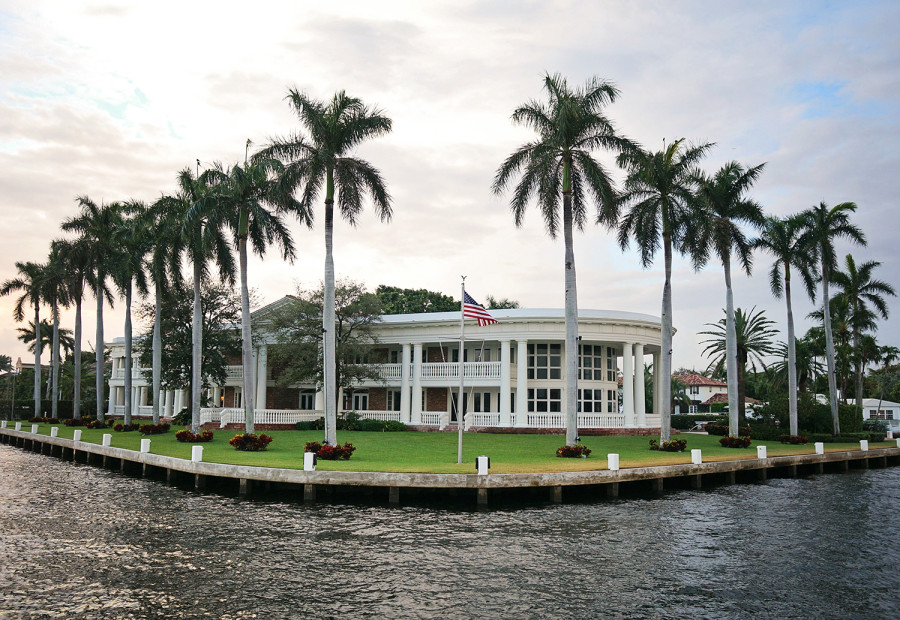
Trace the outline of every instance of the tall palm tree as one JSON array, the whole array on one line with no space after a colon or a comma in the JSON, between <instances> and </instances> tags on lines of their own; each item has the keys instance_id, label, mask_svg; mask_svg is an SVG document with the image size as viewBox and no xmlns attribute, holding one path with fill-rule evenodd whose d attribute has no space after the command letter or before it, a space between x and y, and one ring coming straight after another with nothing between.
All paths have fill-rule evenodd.
<instances>
[{"instance_id":1,"label":"tall palm tree","mask_svg":"<svg viewBox=\"0 0 900 620\"><path fill-rule=\"evenodd\" d=\"M104 348L103 311L104 297L112 308L113 298L106 283L110 268L109 262L112 249L111 232L118 227L121 217L120 209L118 203L102 204L98 205L87 196L75 198L82 210L78 216L66 219L60 228L65 231L79 233L88 248L91 271L91 276L88 281L97 301L95 358L96 370L96 415L98 420L104 420Z\"/></svg>"},{"instance_id":2,"label":"tall palm tree","mask_svg":"<svg viewBox=\"0 0 900 620\"><path fill-rule=\"evenodd\" d=\"M729 418L737 417L742 424L745 419L746 367L749 361L754 372L758 364L765 370L764 356L775 354L778 350L771 338L778 333L773 327L776 323L766 318L762 310L757 311L755 306L745 313L740 307L735 310L733 326L735 330L734 347L737 370L736 395L739 405L733 409L729 406ZM727 316L713 324L707 324L712 330L699 332L700 335L711 336L702 342L707 345L702 354L712 358L707 372L720 373L724 365L727 369L727 363L731 354L728 347L728 325ZM732 388L729 384L729 401L731 401ZM730 429L733 436L738 433Z\"/></svg>"},{"instance_id":3,"label":"tall palm tree","mask_svg":"<svg viewBox=\"0 0 900 620\"><path fill-rule=\"evenodd\" d=\"M286 195L302 187L298 201L299 216L311 225L313 204L324 190L326 256L325 260L323 321L324 339L325 443L336 444L336 413L337 409L336 360L333 241L334 207L336 194L338 211L343 218L355 225L362 210L364 197L369 196L381 221L389 221L392 215L391 200L380 172L367 161L353 156L355 149L365 140L390 133L392 121L378 109L366 107L361 100L339 91L328 103L312 99L292 88L287 96L305 132L274 140L273 144L256 155L261 158L276 157L285 163L279 184Z\"/></svg>"},{"instance_id":4,"label":"tall palm tree","mask_svg":"<svg viewBox=\"0 0 900 620\"><path fill-rule=\"evenodd\" d=\"M844 202L830 208L822 201L818 206L811 207L802 213L805 221L806 231L804 239L820 267L820 274L822 285L822 314L825 331L825 350L828 375L829 397L833 423L834 436L840 436L840 427L835 370L835 351L830 312L826 311L830 303L829 286L832 274L837 268L837 259L834 244L837 239L845 238L850 241L866 246L865 234L859 228L850 222L850 215L856 211L856 204L852 202Z\"/></svg>"},{"instance_id":5,"label":"tall palm tree","mask_svg":"<svg viewBox=\"0 0 900 620\"><path fill-rule=\"evenodd\" d=\"M678 139L660 152L652 153L639 149L625 151L618 158L619 164L629 172L618 204L630 208L618 224L618 242L624 250L633 238L640 250L642 266L646 268L651 265L656 252L662 246L664 258L664 281L661 317L662 336L660 361L661 393L661 441L669 441L671 433L671 383L673 330L671 280L673 248L684 253L686 236L694 226L692 219L697 210L693 187L697 174L696 165L713 145L709 143L685 147L683 139Z\"/></svg>"},{"instance_id":6,"label":"tall palm tree","mask_svg":"<svg viewBox=\"0 0 900 620\"><path fill-rule=\"evenodd\" d=\"M784 294L787 311L787 365L790 435L798 435L797 364L796 341L791 296L792 268L796 270L802 281L811 300L815 299L814 281L812 275L812 265L802 239L803 227L803 218L797 215L782 219L773 217L767 217L759 238L753 244L754 248L764 249L776 258L770 272L770 285L773 295L778 299Z\"/></svg>"},{"instance_id":7,"label":"tall palm tree","mask_svg":"<svg viewBox=\"0 0 900 620\"><path fill-rule=\"evenodd\" d=\"M41 354L46 349L52 349L54 340L53 331L54 328L52 323L46 319L41 319L40 327L38 331L40 339ZM66 328L60 327L57 335L58 345L63 353L67 354L72 352L74 347L74 339L72 335L72 331ZM27 346L31 349L35 340L35 332L33 320L29 320L25 326L16 328L18 334L17 339Z\"/></svg>"},{"instance_id":8,"label":"tall palm tree","mask_svg":"<svg viewBox=\"0 0 900 620\"><path fill-rule=\"evenodd\" d=\"M71 299L69 293L65 257L61 256L59 248L51 242L51 249L44 280L44 287L43 298L50 304L52 321L51 334L51 366L48 384L51 402L51 417L58 418L59 383L60 369L60 349L62 334L60 327L60 306L68 308ZM68 342L71 343L71 335Z\"/></svg>"},{"instance_id":9,"label":"tall palm tree","mask_svg":"<svg viewBox=\"0 0 900 620\"><path fill-rule=\"evenodd\" d=\"M605 106L615 101L619 92L610 82L591 78L583 87L572 89L560 74L548 75L544 79L543 88L547 96L547 102L532 100L517 108L511 116L513 123L528 126L539 134L539 138L520 147L501 164L493 180L492 189L495 194L503 193L516 177L520 177L513 191L511 206L516 226L522 225L527 207L532 198L536 199L551 238L555 238L559 230L561 214L564 243L565 307L566 444L574 445L577 435L577 295L573 240L573 228L584 229L590 197L597 204L599 221L610 226L615 222L616 191L609 173L592 155L594 149L609 149L619 153L635 147L631 142L617 134L612 123L603 113Z\"/></svg>"},{"instance_id":10,"label":"tall palm tree","mask_svg":"<svg viewBox=\"0 0 900 620\"><path fill-rule=\"evenodd\" d=\"M264 256L268 245L277 244L281 247L283 259L293 262L295 251L292 238L278 211L280 200L287 199L288 208L297 213L302 211L298 203L278 190L277 176L283 172L283 166L277 159L261 158L248 161L246 152L244 166L235 165L226 171L217 165L204 173L204 177L213 189L209 200L197 202L188 214L187 221L206 216L210 225L228 228L233 233L239 260L241 291L242 356L245 421L245 433L254 433L255 393L253 377L251 329L247 260L248 239L258 257ZM266 403L259 403L259 409L266 409ZM247 148L252 143L248 139Z\"/></svg>"},{"instance_id":11,"label":"tall palm tree","mask_svg":"<svg viewBox=\"0 0 900 620\"><path fill-rule=\"evenodd\" d=\"M756 202L745 197L746 193L761 174L765 164L747 168L733 161L726 164L711 176L701 173L698 177L698 197L701 203L703 214L696 239L697 264L702 264L710 251L714 252L723 265L726 288L726 372L728 387L729 411L729 432L735 437L739 431L739 418L744 409L744 402L738 398L738 366L733 296L731 276L731 257L735 254L742 269L749 275L752 269L752 246L741 225L760 227L765 223L761 207Z\"/></svg>"},{"instance_id":12,"label":"tall palm tree","mask_svg":"<svg viewBox=\"0 0 900 620\"><path fill-rule=\"evenodd\" d=\"M41 354L40 337L40 306L42 298L46 265L30 262L16 262L15 265L19 275L4 282L0 288L0 295L5 296L11 294L15 291L21 291L22 295L16 300L13 312L14 319L21 322L24 318L24 308L26 303L30 303L34 309L35 346L34 347L34 417L41 417L41 400L40 396L41 374L40 358Z\"/></svg>"},{"instance_id":13,"label":"tall palm tree","mask_svg":"<svg viewBox=\"0 0 900 620\"><path fill-rule=\"evenodd\" d=\"M133 346L132 305L134 289L142 296L147 294L147 283L145 269L145 258L154 241L151 231L146 226L146 207L142 202L133 200L121 204L122 214L119 224L113 233L115 244L111 257L112 261L111 275L116 286L125 301L125 316L124 333L125 345L124 368L124 391L125 395L124 424L131 424L134 407L132 390L133 384L132 368L133 364L132 351Z\"/></svg>"},{"instance_id":14,"label":"tall palm tree","mask_svg":"<svg viewBox=\"0 0 900 620\"><path fill-rule=\"evenodd\" d=\"M900 360L900 348L889 345L879 347L879 355L878 362L881 367L880 371L885 374L890 366ZM878 411L880 411L883 399L886 381L883 378L879 381L880 389Z\"/></svg>"},{"instance_id":15,"label":"tall palm tree","mask_svg":"<svg viewBox=\"0 0 900 620\"><path fill-rule=\"evenodd\" d=\"M862 399L865 356L862 355L861 340L867 325L875 325L876 314L886 321L889 314L885 296L897 296L894 288L886 282L872 277L873 271L882 264L877 261L867 261L857 266L851 254L847 254L845 258L846 271L837 271L833 273L833 282L849 303L851 313L850 320L854 349L857 355L856 398L857 408L862 416Z\"/></svg>"},{"instance_id":16,"label":"tall palm tree","mask_svg":"<svg viewBox=\"0 0 900 620\"><path fill-rule=\"evenodd\" d=\"M73 351L73 419L81 419L82 345L82 318L81 313L84 290L87 279L91 277L90 261L91 255L90 243L83 239L78 240L56 240L52 242L59 256L60 261L66 266L66 286L70 300L75 304L75 317Z\"/></svg>"}]
</instances>

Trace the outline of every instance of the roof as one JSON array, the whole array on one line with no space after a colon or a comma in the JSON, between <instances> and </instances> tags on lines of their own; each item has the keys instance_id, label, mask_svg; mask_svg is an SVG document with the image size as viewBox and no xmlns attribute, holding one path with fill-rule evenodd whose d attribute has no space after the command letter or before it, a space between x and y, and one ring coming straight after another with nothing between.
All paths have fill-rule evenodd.
<instances>
[{"instance_id":1,"label":"roof","mask_svg":"<svg viewBox=\"0 0 900 620\"><path fill-rule=\"evenodd\" d=\"M707 405L709 404L724 403L728 402L728 393L716 393L708 399L701 404ZM758 403L762 401L745 396L745 403L747 404Z\"/></svg>"},{"instance_id":2,"label":"roof","mask_svg":"<svg viewBox=\"0 0 900 620\"><path fill-rule=\"evenodd\" d=\"M898 403L886 400L880 400L876 398L862 398L862 404L863 408L877 408L880 401L882 409L883 407L893 408L900 407ZM856 403L855 399L847 399L847 404L855 405Z\"/></svg>"},{"instance_id":3,"label":"roof","mask_svg":"<svg viewBox=\"0 0 900 620\"><path fill-rule=\"evenodd\" d=\"M688 386L702 386L727 387L727 383L706 377L697 373L692 373L688 374L673 374L673 377L676 377Z\"/></svg>"}]
</instances>

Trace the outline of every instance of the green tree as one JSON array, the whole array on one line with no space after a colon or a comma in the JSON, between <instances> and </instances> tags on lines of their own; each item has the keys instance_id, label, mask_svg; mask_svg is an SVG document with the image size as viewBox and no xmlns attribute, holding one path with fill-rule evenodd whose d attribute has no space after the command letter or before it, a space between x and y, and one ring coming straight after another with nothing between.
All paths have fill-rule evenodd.
<instances>
[{"instance_id":1,"label":"green tree","mask_svg":"<svg viewBox=\"0 0 900 620\"><path fill-rule=\"evenodd\" d=\"M640 250L643 268L650 267L658 249L663 249L664 263L664 282L661 317L661 346L660 369L661 377L671 377L673 332L671 280L673 248L684 254L690 239L690 233L696 226L696 200L693 190L698 172L696 166L712 145L685 146L680 138L661 151L652 153L639 149L624 152L618 157L619 162L628 172L619 205L629 209L618 223L618 239L620 246L625 250L633 239ZM661 441L669 441L671 432L671 409L668 405L661 408ZM663 379L661 401L667 404L672 402L671 381Z\"/></svg>"},{"instance_id":2,"label":"green tree","mask_svg":"<svg viewBox=\"0 0 900 620\"><path fill-rule=\"evenodd\" d=\"M812 276L812 264L803 242L804 221L800 215L784 218L767 217L759 238L754 243L754 248L762 249L773 255L775 260L770 272L770 285L773 295L778 299L784 294L787 311L787 367L790 435L798 435L797 364L796 340L792 306L791 288L793 268L800 277L811 300L815 300L814 282Z\"/></svg>"},{"instance_id":3,"label":"green tree","mask_svg":"<svg viewBox=\"0 0 900 620\"><path fill-rule=\"evenodd\" d=\"M881 367L875 375L877 385L879 389L879 401L878 410L880 411L885 392L900 383L900 372L891 367L900 359L900 349L894 346L887 345L879 348L879 355L878 362Z\"/></svg>"},{"instance_id":4,"label":"green tree","mask_svg":"<svg viewBox=\"0 0 900 620\"><path fill-rule=\"evenodd\" d=\"M850 215L856 211L856 203L849 202L841 203L830 208L823 201L817 206L812 207L802 213L805 223L804 241L820 267L820 276L822 284L822 317L825 334L825 348L830 406L833 424L833 434L840 437L840 423L835 372L835 349L831 321L831 313L825 310L830 304L829 286L833 272L837 270L837 259L834 246L835 241L842 238L865 246L866 242L863 232L856 226L850 222Z\"/></svg>"},{"instance_id":5,"label":"green tree","mask_svg":"<svg viewBox=\"0 0 900 620\"><path fill-rule=\"evenodd\" d=\"M273 348L271 353L275 366L282 369L277 381L283 386L314 382L318 385L324 385L322 358L322 322L324 287L315 290L300 290L290 303L264 319L268 324L267 329L276 335L279 345ZM337 339L336 362L333 390L350 389L360 381L369 379L380 380L381 376L377 368L366 363L378 341L374 327L380 320L382 309L379 297L367 291L362 284L347 280L339 280L335 288L335 327Z\"/></svg>"},{"instance_id":6,"label":"green tree","mask_svg":"<svg viewBox=\"0 0 900 620\"><path fill-rule=\"evenodd\" d=\"M737 370L736 393L737 407L733 409L731 396L732 388L729 384L729 418L738 418L741 424L745 423L746 367L749 362L755 373L758 363L761 368L766 368L763 358L778 352L771 338L778 332L772 327L776 324L765 317L762 311L757 311L754 306L746 313L740 308L735 308L734 321L734 347ZM707 372L719 372L726 365L729 354L727 317L713 324L706 324L713 329L698 333L710 337L701 342L707 345L703 351L703 355L712 358ZM732 435L737 436L737 431L730 429Z\"/></svg>"},{"instance_id":7,"label":"green tree","mask_svg":"<svg viewBox=\"0 0 900 620\"><path fill-rule=\"evenodd\" d=\"M86 196L81 196L76 199L81 209L79 216L66 219L62 225L62 230L79 234L88 254L87 259L92 273L87 280L97 300L95 357L96 371L96 416L98 420L104 420L104 373L98 370L104 367L104 342L103 315L104 297L111 307L114 301L107 285L107 279L111 267L110 263L113 247L110 232L118 228L122 213L117 203L98 205Z\"/></svg>"},{"instance_id":8,"label":"green tree","mask_svg":"<svg viewBox=\"0 0 900 620\"><path fill-rule=\"evenodd\" d=\"M789 380L788 373L790 368L794 372L796 384L796 390L802 393L808 392L816 377L822 373L822 366L816 358L816 344L807 338L795 339L793 365L789 361L789 349L787 344L779 342L775 355L779 357L781 361L776 361L771 365L775 376L775 387L789 389ZM789 406L789 419L790 417L790 404Z\"/></svg>"},{"instance_id":9,"label":"green tree","mask_svg":"<svg viewBox=\"0 0 900 620\"><path fill-rule=\"evenodd\" d=\"M486 309L517 309L521 307L518 301L505 298L496 298L491 295L487 295L486 300Z\"/></svg>"},{"instance_id":10,"label":"green tree","mask_svg":"<svg viewBox=\"0 0 900 620\"><path fill-rule=\"evenodd\" d=\"M19 327L15 329L18 333L17 339L27 346L32 352L35 340L35 332L39 331L41 354L46 349L52 349L53 337L53 324L46 319L41 319L39 330L35 330L33 321L28 321L25 327ZM74 346L74 340L72 336L72 331L66 328L59 328L58 338L60 347L63 352L67 354L72 353Z\"/></svg>"},{"instance_id":11,"label":"green tree","mask_svg":"<svg viewBox=\"0 0 900 620\"><path fill-rule=\"evenodd\" d=\"M294 136L276 139L271 146L259 153L259 157L276 157L284 162L284 170L279 180L284 191L300 189L299 205L301 218L311 217L313 205L324 191L325 215L325 257L323 326L324 332L324 365L327 378L325 393L325 443L336 444L337 394L329 388L336 371L335 296L335 280L333 254L334 208L336 198L338 211L343 218L355 225L362 210L364 197L370 196L375 209L382 221L389 221L392 214L389 195L380 172L367 161L354 156L355 150L363 141L387 134L392 128L392 121L379 110L369 108L358 98L350 97L343 91L336 93L330 102L317 101L292 88L288 98L305 132Z\"/></svg>"},{"instance_id":12,"label":"green tree","mask_svg":"<svg viewBox=\"0 0 900 620\"><path fill-rule=\"evenodd\" d=\"M40 343L40 310L46 269L46 265L30 262L16 262L15 265L19 275L6 281L0 287L0 295L5 296L17 291L23 292L14 305L13 316L16 321L22 321L24 317L24 310L25 304L31 304L34 310L34 336L35 342ZM34 388L33 393L35 417L40 417L41 413L40 393L41 373L40 357L42 346L33 346L34 352Z\"/></svg>"},{"instance_id":13,"label":"green tree","mask_svg":"<svg viewBox=\"0 0 900 620\"><path fill-rule=\"evenodd\" d=\"M226 171L217 165L204 173L204 179L212 188L209 199L198 201L188 214L188 222L197 217L207 217L208 225L229 229L234 236L239 263L241 298L242 355L245 433L254 433L254 402L255 398L247 263L248 240L257 256L264 257L268 245L276 244L280 246L283 259L293 262L295 252L292 238L276 207L282 197L275 177L284 171L278 159L260 158L248 162L245 155L244 166L235 165ZM299 214L303 214L299 204L289 197L288 208ZM308 226L312 223L308 215L305 219Z\"/></svg>"},{"instance_id":14,"label":"green tree","mask_svg":"<svg viewBox=\"0 0 900 620\"><path fill-rule=\"evenodd\" d=\"M441 293L422 289L407 289L384 285L379 285L375 291L375 295L379 297L385 315L437 312L451 312L460 310L460 302L452 297Z\"/></svg>"},{"instance_id":15,"label":"green tree","mask_svg":"<svg viewBox=\"0 0 900 620\"><path fill-rule=\"evenodd\" d=\"M536 199L551 238L555 238L561 226L564 240L566 408L566 444L574 446L577 434L577 297L573 239L573 228L583 229L590 200L597 204L599 221L609 224L615 219L616 194L610 174L592 154L595 149L608 149L618 153L634 147L631 142L617 134L613 125L603 112L606 106L615 101L619 92L611 83L594 78L580 88L572 89L560 74L548 75L543 80L547 102L530 101L516 109L511 116L513 122L533 129L539 136L536 140L522 145L501 164L493 180L492 191L500 195L518 178L512 194L511 205L516 226L522 226L529 201Z\"/></svg>"},{"instance_id":16,"label":"green tree","mask_svg":"<svg viewBox=\"0 0 900 620\"><path fill-rule=\"evenodd\" d=\"M697 264L702 264L710 252L714 253L723 266L726 289L726 319L725 324L726 346L725 365L728 388L729 410L729 431L732 436L737 436L739 429L739 413L743 418L744 410L743 392L738 384L740 380L735 327L735 316L731 275L731 259L734 254L742 268L749 276L752 269L752 244L741 226L761 227L764 222L763 210L756 202L744 196L760 175L765 164L747 168L733 161L726 164L711 176L701 173L698 177L698 195L702 214L698 221L694 248Z\"/></svg>"}]
</instances>

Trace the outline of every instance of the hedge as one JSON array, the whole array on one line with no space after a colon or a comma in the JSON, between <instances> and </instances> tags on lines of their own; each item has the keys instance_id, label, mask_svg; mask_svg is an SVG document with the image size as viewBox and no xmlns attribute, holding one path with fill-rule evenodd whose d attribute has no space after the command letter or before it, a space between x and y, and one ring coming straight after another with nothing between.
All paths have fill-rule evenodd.
<instances>
[{"instance_id":1,"label":"hedge","mask_svg":"<svg viewBox=\"0 0 900 620\"><path fill-rule=\"evenodd\" d=\"M671 416L671 427L678 430L688 430L694 427L698 421L706 421L728 425L728 416L709 414L676 414Z\"/></svg>"}]
</instances>

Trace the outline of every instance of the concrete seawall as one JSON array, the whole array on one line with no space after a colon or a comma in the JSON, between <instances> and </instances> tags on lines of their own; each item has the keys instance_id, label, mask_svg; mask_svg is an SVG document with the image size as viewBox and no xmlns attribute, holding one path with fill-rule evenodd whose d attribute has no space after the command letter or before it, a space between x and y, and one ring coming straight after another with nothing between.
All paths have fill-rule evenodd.
<instances>
[{"instance_id":1,"label":"concrete seawall","mask_svg":"<svg viewBox=\"0 0 900 620\"><path fill-rule=\"evenodd\" d=\"M329 471L272 468L200 462L16 430L0 428L0 442L68 460L117 468L122 472L164 479L168 482L188 482L198 489L232 489L243 495L258 489L295 492L307 501L314 501L318 495L351 497L355 495L369 497L386 494L388 503L399 504L401 496L432 498L474 496L479 505L486 505L489 498L526 498L557 502L601 496L615 497L626 492L661 492L666 488L701 488L706 484L725 484L766 480L771 477L794 477L799 475L846 471L851 468L886 467L900 464L900 447L712 462L606 470L476 475L460 474Z\"/></svg>"}]
</instances>

